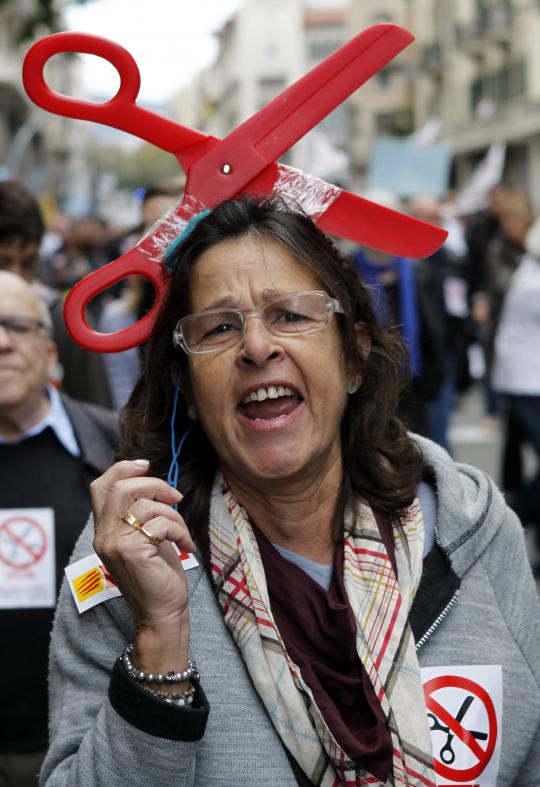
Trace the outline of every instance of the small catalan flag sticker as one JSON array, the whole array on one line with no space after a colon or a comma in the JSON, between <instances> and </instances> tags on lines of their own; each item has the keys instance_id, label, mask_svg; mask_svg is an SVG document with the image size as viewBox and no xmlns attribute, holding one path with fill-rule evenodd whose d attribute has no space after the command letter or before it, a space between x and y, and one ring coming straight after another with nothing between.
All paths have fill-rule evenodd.
<instances>
[{"instance_id":1,"label":"small catalan flag sticker","mask_svg":"<svg viewBox=\"0 0 540 787\"><path fill-rule=\"evenodd\" d=\"M107 600L120 596L120 592L98 555L94 553L66 567L65 571L70 589L79 613L83 612ZM185 570L198 566L198 562L194 555L179 551L175 544L172 544L180 559Z\"/></svg>"},{"instance_id":2,"label":"small catalan flag sticker","mask_svg":"<svg viewBox=\"0 0 540 787\"><path fill-rule=\"evenodd\" d=\"M105 580L102 572L97 566L84 573L78 577L74 578L73 582L73 586L77 595L79 602L81 602L89 598L95 594L105 589Z\"/></svg>"}]
</instances>

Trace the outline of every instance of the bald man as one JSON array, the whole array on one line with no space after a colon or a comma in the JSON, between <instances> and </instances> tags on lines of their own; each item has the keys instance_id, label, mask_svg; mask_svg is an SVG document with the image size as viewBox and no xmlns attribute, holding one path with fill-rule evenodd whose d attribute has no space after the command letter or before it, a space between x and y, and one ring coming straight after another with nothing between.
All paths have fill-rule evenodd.
<instances>
[{"instance_id":1,"label":"bald man","mask_svg":"<svg viewBox=\"0 0 540 787\"><path fill-rule=\"evenodd\" d=\"M58 357L56 347L51 338L51 319L46 306L25 280L10 272L0 271L0 626L3 635L0 653L0 787L34 787L47 744L47 673L49 636L60 583L75 542L90 513L89 483L110 465L117 439L116 415L102 408L79 402L59 393L48 383Z\"/></svg>"}]
</instances>

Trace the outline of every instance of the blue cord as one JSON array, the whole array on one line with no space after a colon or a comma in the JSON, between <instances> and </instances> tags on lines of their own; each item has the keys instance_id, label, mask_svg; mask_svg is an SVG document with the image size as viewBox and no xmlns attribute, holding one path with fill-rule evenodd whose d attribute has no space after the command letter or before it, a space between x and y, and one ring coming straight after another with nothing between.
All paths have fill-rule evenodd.
<instances>
[{"instance_id":1,"label":"blue cord","mask_svg":"<svg viewBox=\"0 0 540 787\"><path fill-rule=\"evenodd\" d=\"M180 393L180 375L179 371L177 375L176 386L171 417L171 461L168 472L167 481L173 488L177 489L179 474L179 457L183 446L191 430L191 424L176 445L175 424L178 402ZM178 508L178 503L172 506L176 511Z\"/></svg>"},{"instance_id":2,"label":"blue cord","mask_svg":"<svg viewBox=\"0 0 540 787\"><path fill-rule=\"evenodd\" d=\"M174 268L171 262L175 252L183 242L191 233L193 231L200 221L207 217L212 211L209 209L204 209L199 213L192 217L183 230L169 245L166 251L164 262L164 266L171 272Z\"/></svg>"}]
</instances>

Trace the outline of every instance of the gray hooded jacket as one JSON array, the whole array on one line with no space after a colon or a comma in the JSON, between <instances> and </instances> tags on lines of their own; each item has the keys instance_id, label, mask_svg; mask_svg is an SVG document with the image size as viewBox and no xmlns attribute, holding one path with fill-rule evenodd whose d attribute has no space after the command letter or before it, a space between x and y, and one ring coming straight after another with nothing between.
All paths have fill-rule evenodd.
<instances>
[{"instance_id":1,"label":"gray hooded jacket","mask_svg":"<svg viewBox=\"0 0 540 787\"><path fill-rule=\"evenodd\" d=\"M226 628L207 575L201 566L187 571L190 598L191 656L200 665L201 683L193 710L186 710L159 702L128 678L116 659L135 635L130 613L123 598L112 599L79 616L65 582L62 590L52 639L50 685L51 712L50 723L51 744L39 782L48 787L115 787L119 785L194 787L293 787L304 782L295 762L291 763L253 687L241 657ZM421 668L485 665L502 668L502 723L496 735L501 748L498 776L480 782L483 787L540 787L540 612L536 590L527 559L521 526L491 481L477 469L453 463L446 453L430 442L417 437L424 456L425 474L434 486L437 504L434 546L424 561L422 580L410 615ZM83 558L93 551L91 522L79 540L72 560ZM443 740L458 747L456 736L446 735ZM441 753L434 740L434 756L444 758ZM490 742L485 740L478 745L483 752Z\"/></svg>"}]
</instances>

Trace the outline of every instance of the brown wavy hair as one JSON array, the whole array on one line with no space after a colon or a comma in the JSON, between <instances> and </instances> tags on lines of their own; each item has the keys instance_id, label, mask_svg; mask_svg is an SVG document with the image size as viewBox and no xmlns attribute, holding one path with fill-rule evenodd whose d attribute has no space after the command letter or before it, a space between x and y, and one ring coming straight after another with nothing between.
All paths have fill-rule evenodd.
<instances>
[{"instance_id":1,"label":"brown wavy hair","mask_svg":"<svg viewBox=\"0 0 540 787\"><path fill-rule=\"evenodd\" d=\"M336 316L349 369L362 373L362 384L356 393L349 395L341 426L344 477L341 500L354 493L362 497L380 512L392 513L412 501L421 472L421 454L396 413L400 391L407 380L407 353L399 334L380 326L371 307L369 289L362 281L354 266L344 260L330 239L317 228L310 218L276 198L261 200L246 198L222 202L196 225L171 256L170 288L161 305L145 354L143 373L121 415L121 433L118 458L131 459L142 457L150 460L150 474L166 479L171 457L171 422L176 376L189 377L187 355L172 345L172 332L178 320L191 312L190 291L192 268L205 251L224 241L249 235L279 243L291 252L297 262L312 269L328 293L340 301L344 314ZM199 422L191 423L188 417L186 400L180 396L174 424L176 435L183 435L191 424L191 431L182 451L178 486L185 496L179 509L195 536L206 529L210 493L217 466L216 454ZM372 347L366 360L361 356L356 340L355 323L366 324Z\"/></svg>"}]
</instances>

